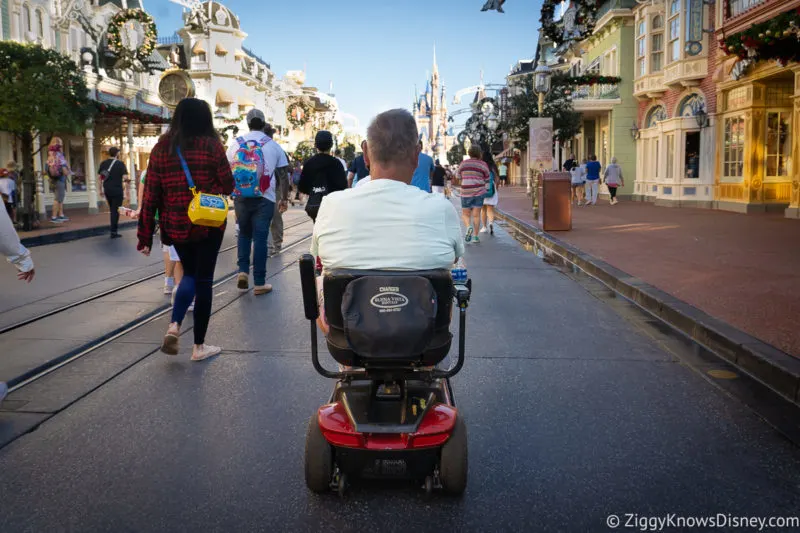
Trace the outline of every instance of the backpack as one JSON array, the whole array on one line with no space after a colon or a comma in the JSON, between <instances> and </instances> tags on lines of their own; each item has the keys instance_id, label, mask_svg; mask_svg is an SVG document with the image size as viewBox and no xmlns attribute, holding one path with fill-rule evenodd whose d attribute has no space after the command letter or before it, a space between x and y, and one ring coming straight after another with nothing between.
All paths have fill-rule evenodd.
<instances>
[{"instance_id":1,"label":"backpack","mask_svg":"<svg viewBox=\"0 0 800 533\"><path fill-rule=\"evenodd\" d=\"M485 199L489 199L493 197L495 193L495 176L493 171L491 172L490 173L490 179L487 186L487 191L485 195Z\"/></svg>"},{"instance_id":2,"label":"backpack","mask_svg":"<svg viewBox=\"0 0 800 533\"><path fill-rule=\"evenodd\" d=\"M264 176L265 166L264 155L262 149L263 144L256 141L245 141L243 137L238 137L236 141L239 147L234 156L231 168L235 184L232 196L236 198L253 198L262 197L264 192L270 187L271 176Z\"/></svg>"},{"instance_id":3,"label":"backpack","mask_svg":"<svg viewBox=\"0 0 800 533\"><path fill-rule=\"evenodd\" d=\"M56 180L60 179L62 175L62 167L61 163L58 158L53 158L56 159L52 162L48 163L47 167L47 171L48 175L51 179Z\"/></svg>"}]
</instances>

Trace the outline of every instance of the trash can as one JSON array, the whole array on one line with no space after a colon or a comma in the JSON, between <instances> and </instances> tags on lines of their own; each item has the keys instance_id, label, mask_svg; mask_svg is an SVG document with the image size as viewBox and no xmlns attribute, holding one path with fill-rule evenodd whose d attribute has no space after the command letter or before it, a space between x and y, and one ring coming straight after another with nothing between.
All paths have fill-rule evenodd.
<instances>
[{"instance_id":1,"label":"trash can","mask_svg":"<svg viewBox=\"0 0 800 533\"><path fill-rule=\"evenodd\" d=\"M571 230L571 175L567 172L545 172L539 181L539 225L545 231L566 231Z\"/></svg>"}]
</instances>

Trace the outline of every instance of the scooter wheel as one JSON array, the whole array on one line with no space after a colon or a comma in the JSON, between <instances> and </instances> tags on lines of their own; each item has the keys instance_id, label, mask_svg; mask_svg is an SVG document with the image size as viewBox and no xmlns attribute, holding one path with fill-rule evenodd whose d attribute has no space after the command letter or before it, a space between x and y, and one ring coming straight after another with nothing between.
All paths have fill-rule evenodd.
<instances>
[{"instance_id":1,"label":"scooter wheel","mask_svg":"<svg viewBox=\"0 0 800 533\"><path fill-rule=\"evenodd\" d=\"M344 474L340 474L339 477L337 489L338 494L340 498L343 498L344 496L345 491L347 487L347 476Z\"/></svg>"},{"instance_id":2,"label":"scooter wheel","mask_svg":"<svg viewBox=\"0 0 800 533\"><path fill-rule=\"evenodd\" d=\"M424 487L426 495L426 496L430 496L432 494L433 490L433 477L428 475L425 479L424 483Z\"/></svg>"},{"instance_id":3,"label":"scooter wheel","mask_svg":"<svg viewBox=\"0 0 800 533\"><path fill-rule=\"evenodd\" d=\"M333 474L333 450L331 446L325 439L319 427L317 416L316 414L310 418L307 432L305 450L305 476L307 487L312 491L318 493L328 492L331 487L331 482Z\"/></svg>"},{"instance_id":4,"label":"scooter wheel","mask_svg":"<svg viewBox=\"0 0 800 533\"><path fill-rule=\"evenodd\" d=\"M448 493L456 495L461 495L467 487L468 453L466 424L461 416L457 416L456 422L451 436L441 449L439 474L443 489Z\"/></svg>"}]
</instances>

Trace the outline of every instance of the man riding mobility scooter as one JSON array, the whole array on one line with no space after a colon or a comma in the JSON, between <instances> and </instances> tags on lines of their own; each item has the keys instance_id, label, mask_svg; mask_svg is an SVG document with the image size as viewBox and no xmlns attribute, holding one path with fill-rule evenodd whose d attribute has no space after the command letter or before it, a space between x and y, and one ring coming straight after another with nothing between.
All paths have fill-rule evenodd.
<instances>
[{"instance_id":1,"label":"man riding mobility scooter","mask_svg":"<svg viewBox=\"0 0 800 533\"><path fill-rule=\"evenodd\" d=\"M466 311L470 297L471 281L455 284L449 270L413 271L372 271L338 270L326 272L323 278L324 312L330 329L326 339L329 352L341 366L339 371L326 370L319 362L317 344L318 301L315 283L315 258L307 253L299 260L305 315L311 322L312 363L317 372L326 377L337 379L329 403L322 406L309 422L305 452L305 474L307 486L314 492L336 490L343 495L349 477L394 477L420 481L429 494L436 487L453 494L460 494L465 490L467 479L467 435L464 421L457 411L449 378L459 372L464 363ZM458 360L448 371L435 368L449 353L452 337L450 330L451 315L454 299L460 313Z\"/></svg>"}]
</instances>

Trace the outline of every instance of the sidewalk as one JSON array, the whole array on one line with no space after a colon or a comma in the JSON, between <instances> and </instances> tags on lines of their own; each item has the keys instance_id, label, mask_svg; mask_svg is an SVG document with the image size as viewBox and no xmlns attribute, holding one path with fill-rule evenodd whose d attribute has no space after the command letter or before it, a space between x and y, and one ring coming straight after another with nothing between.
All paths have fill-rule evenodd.
<instances>
[{"instance_id":1,"label":"sidewalk","mask_svg":"<svg viewBox=\"0 0 800 533\"><path fill-rule=\"evenodd\" d=\"M644 203L624 201L610 207L607 201L601 201L597 206L573 208L573 230L569 232L552 232L553 236L721 320L796 357L800 357L800 327L797 320L800 313L800 222L786 219L781 214L745 215L703 209L658 207ZM522 187L500 189L499 209L527 223L532 223L531 202Z\"/></svg>"},{"instance_id":2,"label":"sidewalk","mask_svg":"<svg viewBox=\"0 0 800 533\"><path fill-rule=\"evenodd\" d=\"M93 215L89 214L86 208L65 209L65 215L71 220L61 223L53 223L48 218L40 220L40 228L27 232L19 231L20 238L25 246L38 246L73 240L108 233L110 223L108 210ZM126 217L120 216L119 228L123 229L136 226L137 222Z\"/></svg>"}]
</instances>

